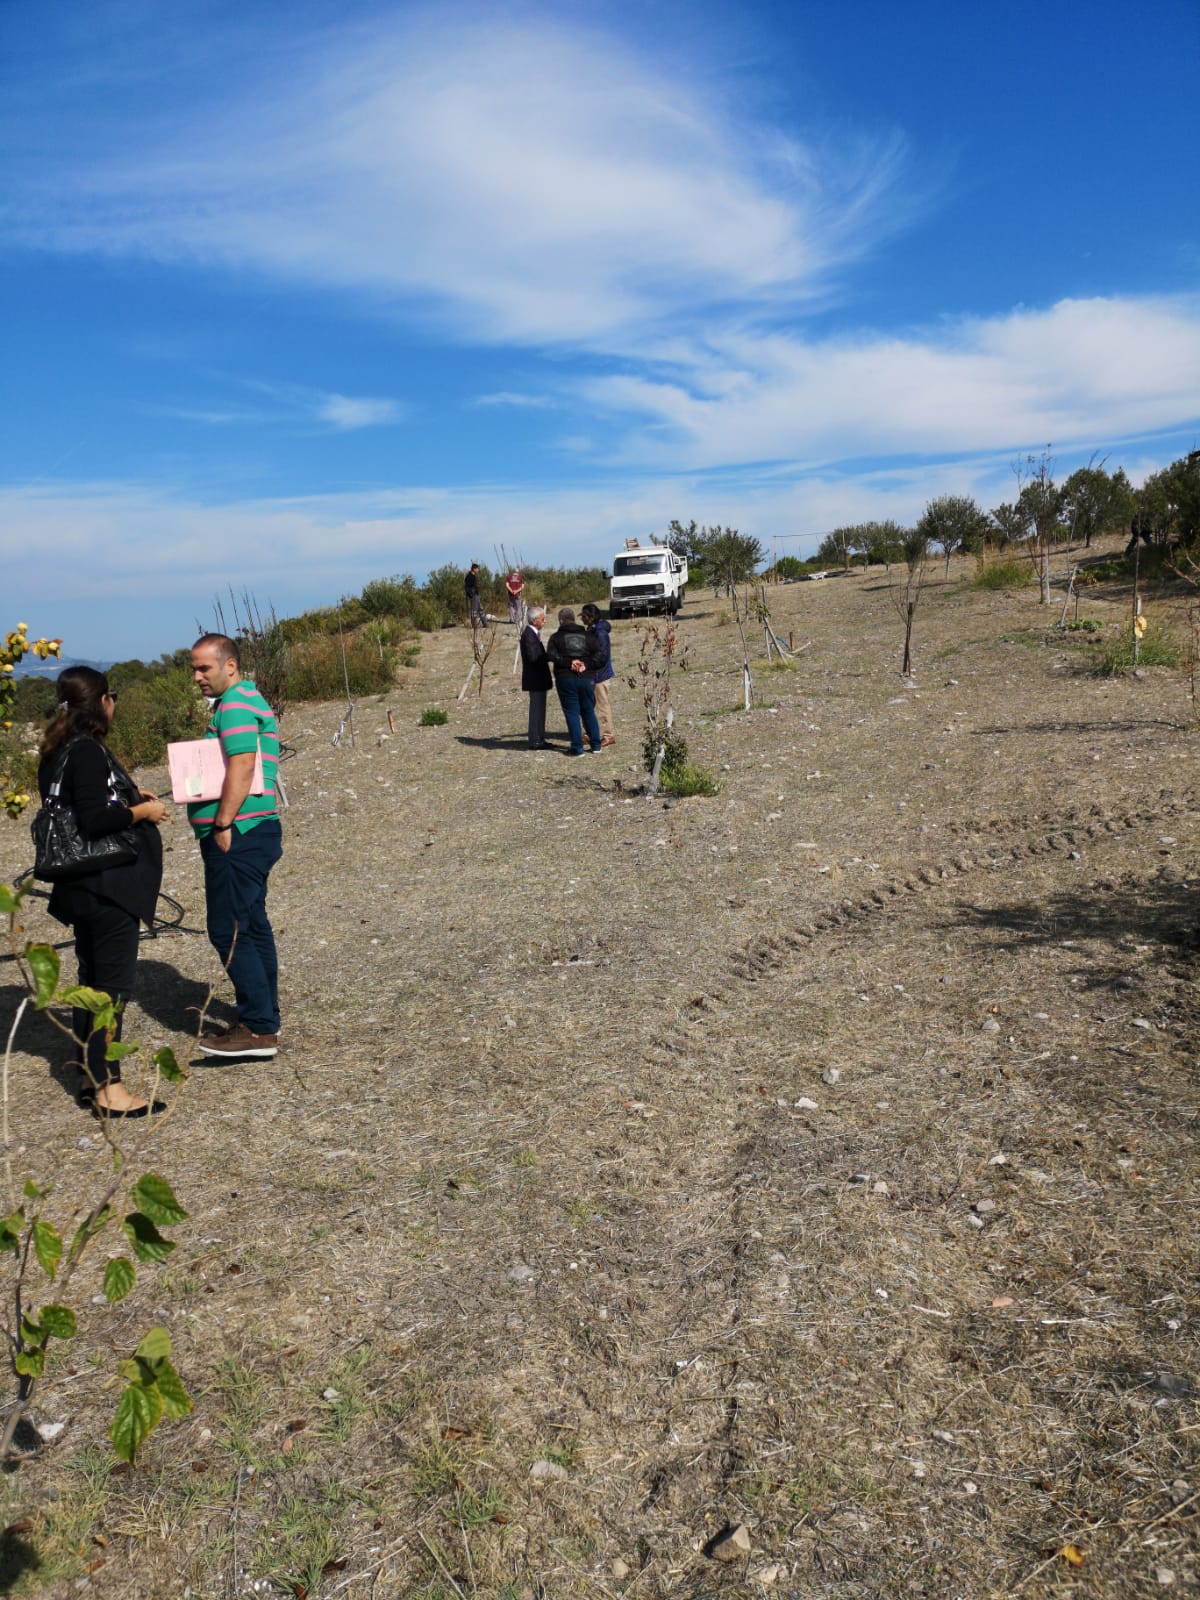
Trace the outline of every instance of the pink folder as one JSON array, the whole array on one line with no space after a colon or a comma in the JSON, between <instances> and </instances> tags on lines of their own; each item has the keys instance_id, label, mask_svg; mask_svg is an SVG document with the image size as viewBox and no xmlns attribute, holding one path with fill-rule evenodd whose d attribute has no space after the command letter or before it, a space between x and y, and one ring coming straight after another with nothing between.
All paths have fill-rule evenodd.
<instances>
[{"instance_id":1,"label":"pink folder","mask_svg":"<svg viewBox=\"0 0 1200 1600\"><path fill-rule=\"evenodd\" d=\"M168 743L167 752L173 799L178 803L219 800L227 767L220 740L215 738ZM249 792L259 794L266 790L260 749L256 754L255 768Z\"/></svg>"}]
</instances>

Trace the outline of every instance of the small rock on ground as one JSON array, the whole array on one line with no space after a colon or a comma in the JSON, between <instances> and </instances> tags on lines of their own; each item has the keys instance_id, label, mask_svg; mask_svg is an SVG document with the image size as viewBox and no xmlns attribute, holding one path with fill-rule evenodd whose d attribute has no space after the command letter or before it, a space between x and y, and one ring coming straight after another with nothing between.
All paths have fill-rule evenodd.
<instances>
[{"instance_id":1,"label":"small rock on ground","mask_svg":"<svg viewBox=\"0 0 1200 1600\"><path fill-rule=\"evenodd\" d=\"M728 1530L717 1537L709 1546L709 1554L714 1559L727 1562L737 1560L749 1555L752 1546L749 1530L744 1524L739 1524L735 1528Z\"/></svg>"}]
</instances>

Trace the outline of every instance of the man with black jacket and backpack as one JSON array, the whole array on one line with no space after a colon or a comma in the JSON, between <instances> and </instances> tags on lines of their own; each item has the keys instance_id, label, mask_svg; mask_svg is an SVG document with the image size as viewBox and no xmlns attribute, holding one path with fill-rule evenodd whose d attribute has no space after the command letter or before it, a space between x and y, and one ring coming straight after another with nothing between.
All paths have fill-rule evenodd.
<instances>
[{"instance_id":1,"label":"man with black jacket and backpack","mask_svg":"<svg viewBox=\"0 0 1200 1600\"><path fill-rule=\"evenodd\" d=\"M584 738L585 731L591 752L596 754L601 748L601 734L596 715L594 682L592 675L603 664L599 644L577 620L572 608L561 608L558 613L559 627L546 644L546 654L554 669L555 684L568 729L572 756L579 757L585 755Z\"/></svg>"}]
</instances>

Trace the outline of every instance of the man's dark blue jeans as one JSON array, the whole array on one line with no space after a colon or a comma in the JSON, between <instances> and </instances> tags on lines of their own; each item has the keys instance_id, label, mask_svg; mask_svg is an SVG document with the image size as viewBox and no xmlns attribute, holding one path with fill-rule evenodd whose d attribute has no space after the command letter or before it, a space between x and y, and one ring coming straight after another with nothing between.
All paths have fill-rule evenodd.
<instances>
[{"instance_id":1,"label":"man's dark blue jeans","mask_svg":"<svg viewBox=\"0 0 1200 1600\"><path fill-rule=\"evenodd\" d=\"M595 711L594 684L587 675L563 672L556 676L556 687L567 725L573 755L582 755L584 748L583 736L585 729L592 751L600 750L601 735Z\"/></svg>"},{"instance_id":2,"label":"man's dark blue jeans","mask_svg":"<svg viewBox=\"0 0 1200 1600\"><path fill-rule=\"evenodd\" d=\"M231 830L229 852L222 851L211 833L199 841L205 872L208 935L234 986L238 1021L257 1034L279 1034L278 965L275 942L266 907L268 873L282 855L281 826L278 820L266 820L245 831Z\"/></svg>"}]
</instances>

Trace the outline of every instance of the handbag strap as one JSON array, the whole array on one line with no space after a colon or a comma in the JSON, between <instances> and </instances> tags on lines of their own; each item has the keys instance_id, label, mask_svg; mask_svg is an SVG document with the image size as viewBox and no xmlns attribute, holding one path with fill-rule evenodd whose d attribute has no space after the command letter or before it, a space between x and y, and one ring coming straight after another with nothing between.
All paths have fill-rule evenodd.
<instances>
[{"instance_id":1,"label":"handbag strap","mask_svg":"<svg viewBox=\"0 0 1200 1600\"><path fill-rule=\"evenodd\" d=\"M117 791L124 786L131 798L136 795L136 785L102 740L95 739L106 759L109 770L110 784L118 803L132 804L134 800L121 800ZM55 765L51 770L51 781L48 787L47 799L58 800L71 751L81 740L90 736L77 734L60 747Z\"/></svg>"},{"instance_id":2,"label":"handbag strap","mask_svg":"<svg viewBox=\"0 0 1200 1600\"><path fill-rule=\"evenodd\" d=\"M51 770L51 780L48 786L47 799L55 800L59 798L68 760L72 749L78 741L78 736L65 742L57 754L56 764Z\"/></svg>"}]
</instances>

